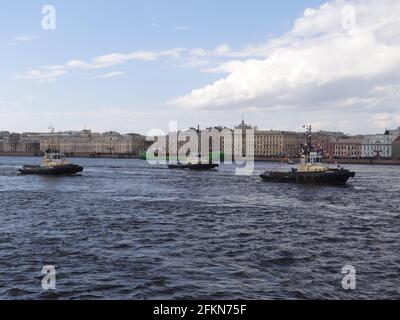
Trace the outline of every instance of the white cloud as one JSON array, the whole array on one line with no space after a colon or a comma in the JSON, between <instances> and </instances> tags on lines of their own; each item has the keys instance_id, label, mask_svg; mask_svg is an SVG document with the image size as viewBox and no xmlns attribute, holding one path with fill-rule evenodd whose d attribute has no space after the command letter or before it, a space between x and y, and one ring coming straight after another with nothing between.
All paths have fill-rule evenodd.
<instances>
[{"instance_id":1,"label":"white cloud","mask_svg":"<svg viewBox=\"0 0 400 320\"><path fill-rule=\"evenodd\" d=\"M103 79L117 77L125 74L125 72L109 72L111 73L107 73L96 77L98 79Z\"/></svg>"},{"instance_id":2,"label":"white cloud","mask_svg":"<svg viewBox=\"0 0 400 320\"><path fill-rule=\"evenodd\" d=\"M90 68L90 65L81 60L69 60L71 61L67 61L65 64L66 67L69 68L88 69Z\"/></svg>"},{"instance_id":3,"label":"white cloud","mask_svg":"<svg viewBox=\"0 0 400 320\"><path fill-rule=\"evenodd\" d=\"M225 62L218 65L219 66L204 69L200 70L201 72L208 73L227 73L229 74L233 72L237 69L241 67L242 65L246 63L246 62L238 60L233 60L231 61Z\"/></svg>"},{"instance_id":4,"label":"white cloud","mask_svg":"<svg viewBox=\"0 0 400 320\"><path fill-rule=\"evenodd\" d=\"M149 62L158 60L162 58L177 59L181 57L182 52L187 50L183 48L174 48L174 49L159 51L136 51L129 53L114 53L100 56L93 58L89 63L78 59L66 61L64 65L49 66L41 67L29 71L24 74L18 75L14 75L15 79L46 81L53 81L57 78L66 74L68 70L77 69L86 69L84 70L98 69L112 67L129 61L136 60Z\"/></svg>"},{"instance_id":5,"label":"white cloud","mask_svg":"<svg viewBox=\"0 0 400 320\"><path fill-rule=\"evenodd\" d=\"M41 82L51 82L55 80L59 77L67 73L63 66L45 66L38 69L33 69L22 75L16 75L12 76L16 79L25 80L33 80Z\"/></svg>"},{"instance_id":6,"label":"white cloud","mask_svg":"<svg viewBox=\"0 0 400 320\"><path fill-rule=\"evenodd\" d=\"M110 67L118 65L128 61L136 60L143 61L153 61L157 60L161 58L179 58L181 54L186 49L180 48L174 48L174 49L159 51L137 51L129 53L114 53L100 56L96 57L90 62L85 62L81 60L71 60L66 62L66 66L70 68L90 69L94 69Z\"/></svg>"},{"instance_id":7,"label":"white cloud","mask_svg":"<svg viewBox=\"0 0 400 320\"><path fill-rule=\"evenodd\" d=\"M215 57L230 58L247 58L266 57L269 48L264 44L250 44L241 50L237 51L232 50L230 46L226 44L222 44L218 46L212 51L209 51L208 54Z\"/></svg>"},{"instance_id":8,"label":"white cloud","mask_svg":"<svg viewBox=\"0 0 400 320\"><path fill-rule=\"evenodd\" d=\"M357 0L351 1L337 0L325 4L316 9L306 9L302 17L295 21L292 29L281 37L270 39L265 44L249 45L243 50L235 52L226 44L218 46L214 51L214 55L236 58L231 61L226 61L215 67L202 70L206 72L225 72L227 76L205 87L194 90L187 95L173 99L169 104L189 109L203 109L222 110L235 108L252 107L270 109L279 106L291 107L292 112L298 112L314 110L319 112L337 107L341 113L337 113L335 117L342 117L347 114L362 111L371 115L387 113L398 119L400 112L397 108L397 102L393 101L393 88L400 84L400 2L395 0ZM258 57L258 59L242 60L246 57ZM350 8L356 14L352 18Z\"/></svg>"},{"instance_id":9,"label":"white cloud","mask_svg":"<svg viewBox=\"0 0 400 320\"><path fill-rule=\"evenodd\" d=\"M191 55L197 57L202 57L207 56L207 51L202 48L194 48L196 49L192 49L190 52Z\"/></svg>"},{"instance_id":10,"label":"white cloud","mask_svg":"<svg viewBox=\"0 0 400 320\"><path fill-rule=\"evenodd\" d=\"M174 29L178 31L186 31L190 29L190 27L188 26L181 25L183 26L175 26Z\"/></svg>"},{"instance_id":11,"label":"white cloud","mask_svg":"<svg viewBox=\"0 0 400 320\"><path fill-rule=\"evenodd\" d=\"M231 49L229 45L225 44L220 44L215 50L215 54L219 56L225 56L230 54L231 53Z\"/></svg>"},{"instance_id":12,"label":"white cloud","mask_svg":"<svg viewBox=\"0 0 400 320\"><path fill-rule=\"evenodd\" d=\"M39 37L36 35L30 35L28 36L19 36L15 38L15 41L21 42L32 41L37 39Z\"/></svg>"}]
</instances>

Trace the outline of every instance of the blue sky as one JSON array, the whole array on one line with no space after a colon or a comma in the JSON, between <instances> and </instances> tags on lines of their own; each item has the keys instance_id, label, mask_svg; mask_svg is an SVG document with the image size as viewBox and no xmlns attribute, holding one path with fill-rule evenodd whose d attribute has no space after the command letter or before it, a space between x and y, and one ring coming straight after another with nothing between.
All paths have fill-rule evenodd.
<instances>
[{"instance_id":1,"label":"blue sky","mask_svg":"<svg viewBox=\"0 0 400 320\"><path fill-rule=\"evenodd\" d=\"M276 104L273 111L261 110L252 100L237 106L191 108L170 102L180 97L184 97L194 90L204 88L227 76L226 72L210 71L224 63L264 58L263 54L243 54L243 50L249 46L261 46L272 39L277 39L292 29L295 20L303 15L306 8L317 8L326 1L309 0L295 1L290 0L272 1L261 0L239 1L220 0L216 1L201 0L139 1L126 0L106 1L43 1L1 0L0 23L0 35L0 129L14 131L46 130L51 122L59 130L90 128L96 131L117 130L123 132L146 132L153 128L167 128L169 120L178 120L180 127L200 125L224 125L231 126L241 120L243 113L248 121L265 128L277 128L299 130L304 123L287 122L287 112L285 108L279 111L277 102L263 101L264 105ZM57 29L50 32L41 28L41 8L47 4L55 5ZM97 57L113 58L111 63L94 63ZM48 77L49 68L61 70L60 74ZM341 129L352 132L352 128L340 128L331 123L329 129ZM80 61L80 66L66 67L70 61ZM124 55L116 60L110 54ZM41 74L32 77L32 69ZM268 117L268 112L273 112L274 117Z\"/></svg>"}]
</instances>

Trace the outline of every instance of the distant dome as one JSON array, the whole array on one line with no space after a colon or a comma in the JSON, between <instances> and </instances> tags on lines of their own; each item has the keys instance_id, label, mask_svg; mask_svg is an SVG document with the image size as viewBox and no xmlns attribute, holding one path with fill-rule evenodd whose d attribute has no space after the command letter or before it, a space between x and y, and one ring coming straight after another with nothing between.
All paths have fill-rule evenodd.
<instances>
[{"instance_id":1,"label":"distant dome","mask_svg":"<svg viewBox=\"0 0 400 320\"><path fill-rule=\"evenodd\" d=\"M245 123L244 120L243 120L241 124L235 127L235 129L241 129L243 130L252 129L252 126Z\"/></svg>"}]
</instances>

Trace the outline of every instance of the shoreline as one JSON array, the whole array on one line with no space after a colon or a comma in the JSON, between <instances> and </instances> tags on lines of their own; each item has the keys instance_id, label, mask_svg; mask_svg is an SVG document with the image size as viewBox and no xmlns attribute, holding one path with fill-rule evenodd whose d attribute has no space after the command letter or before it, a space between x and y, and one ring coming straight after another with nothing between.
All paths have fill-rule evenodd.
<instances>
[{"instance_id":1,"label":"shoreline","mask_svg":"<svg viewBox=\"0 0 400 320\"><path fill-rule=\"evenodd\" d=\"M90 154L66 154L64 155L68 158L72 158L93 159L139 159L139 155L121 154L98 154L94 155ZM36 157L40 158L43 157L43 154L29 153L22 153L18 152L14 153L4 152L0 152L0 157Z\"/></svg>"},{"instance_id":2,"label":"shoreline","mask_svg":"<svg viewBox=\"0 0 400 320\"><path fill-rule=\"evenodd\" d=\"M376 159L324 159L322 163L331 164L347 164L370 165L400 165L400 159L398 160L394 159L390 160ZM95 159L140 159L139 155L119 154L98 154L94 155L88 154L79 154L69 155L65 155L70 158ZM0 152L0 157L42 157L42 154L24 153L18 153ZM286 161L284 158L257 158L253 159L257 162L271 162L278 163ZM300 159L294 159L297 165Z\"/></svg>"},{"instance_id":3,"label":"shoreline","mask_svg":"<svg viewBox=\"0 0 400 320\"><path fill-rule=\"evenodd\" d=\"M400 167L400 158L399 160L393 159L324 159L322 162L326 164L348 164L369 165L399 165ZM264 162L285 162L285 159L281 158L271 158L267 159L263 158L255 158L255 161ZM295 160L296 164L299 162L299 159L292 159Z\"/></svg>"}]
</instances>

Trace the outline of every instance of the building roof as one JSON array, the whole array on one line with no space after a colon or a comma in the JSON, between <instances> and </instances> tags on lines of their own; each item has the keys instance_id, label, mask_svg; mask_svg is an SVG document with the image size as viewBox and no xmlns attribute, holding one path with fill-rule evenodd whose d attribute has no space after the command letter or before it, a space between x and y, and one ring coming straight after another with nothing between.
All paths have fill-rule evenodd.
<instances>
[{"instance_id":1,"label":"building roof","mask_svg":"<svg viewBox=\"0 0 400 320\"><path fill-rule=\"evenodd\" d=\"M270 134L276 135L285 134L289 134L294 135L292 134L297 134L297 133L289 131L285 131L271 130L270 131L264 130L256 130L255 132L256 136L257 134L261 135L265 134L272 135Z\"/></svg>"},{"instance_id":2,"label":"building roof","mask_svg":"<svg viewBox=\"0 0 400 320\"><path fill-rule=\"evenodd\" d=\"M245 130L248 129L252 129L252 126L245 123L244 120L243 120L241 124L235 127L235 129L241 129Z\"/></svg>"},{"instance_id":3,"label":"building roof","mask_svg":"<svg viewBox=\"0 0 400 320\"><path fill-rule=\"evenodd\" d=\"M400 144L400 137L397 138L397 139L393 141L393 144Z\"/></svg>"},{"instance_id":4,"label":"building roof","mask_svg":"<svg viewBox=\"0 0 400 320\"><path fill-rule=\"evenodd\" d=\"M362 142L362 140L360 139L341 139L337 141L336 140L336 144L361 144Z\"/></svg>"}]
</instances>

